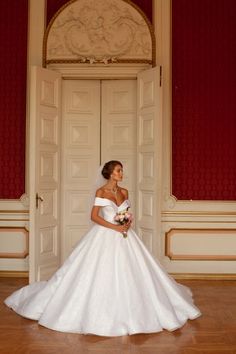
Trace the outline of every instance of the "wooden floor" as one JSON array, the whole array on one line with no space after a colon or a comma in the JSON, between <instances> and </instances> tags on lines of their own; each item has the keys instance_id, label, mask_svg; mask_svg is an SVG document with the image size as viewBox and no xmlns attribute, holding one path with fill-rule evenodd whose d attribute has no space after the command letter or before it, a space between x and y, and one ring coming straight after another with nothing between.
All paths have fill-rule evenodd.
<instances>
[{"instance_id":1,"label":"wooden floor","mask_svg":"<svg viewBox=\"0 0 236 354\"><path fill-rule=\"evenodd\" d=\"M16 289L28 283L26 279L6 278L0 278L0 354L12 354L16 353L29 354L38 354L42 353L47 354L72 354L76 353L85 354L201 354L236 354L236 281L212 281L192 280L178 281L192 288L194 295L196 305L200 308L203 314L201 317L193 321L189 321L184 327L174 332L165 331L153 334L143 334L119 337L102 337L89 335L67 334L53 331L38 325L37 322L25 319L17 315L3 304L3 300Z\"/></svg>"}]
</instances>

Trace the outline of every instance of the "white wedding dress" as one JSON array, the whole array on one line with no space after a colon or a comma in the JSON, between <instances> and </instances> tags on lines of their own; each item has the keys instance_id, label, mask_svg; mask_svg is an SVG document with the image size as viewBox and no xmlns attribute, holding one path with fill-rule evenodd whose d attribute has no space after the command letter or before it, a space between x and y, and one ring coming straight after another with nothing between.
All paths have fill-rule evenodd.
<instances>
[{"instance_id":1,"label":"white wedding dress","mask_svg":"<svg viewBox=\"0 0 236 354\"><path fill-rule=\"evenodd\" d=\"M5 300L5 304L24 317L35 320L41 325L57 331L88 334L93 334L105 336L119 336L128 334L157 332L165 329L172 331L182 326L189 319L194 319L200 316L200 311L193 303L190 289L175 282L153 257L133 230L129 229L127 239L120 233L108 228L95 224L92 228L87 232L61 267L48 281L42 281L31 284L16 291ZM129 201L124 201L119 207L109 199L96 197L95 204L101 206L102 216L108 221L114 223L114 217L118 211L122 211L130 206Z\"/></svg>"}]
</instances>

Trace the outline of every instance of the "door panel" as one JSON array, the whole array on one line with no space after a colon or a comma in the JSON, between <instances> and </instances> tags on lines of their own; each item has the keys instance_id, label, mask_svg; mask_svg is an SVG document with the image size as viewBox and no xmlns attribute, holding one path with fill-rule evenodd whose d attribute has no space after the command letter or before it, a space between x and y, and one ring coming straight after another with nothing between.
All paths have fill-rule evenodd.
<instances>
[{"instance_id":1,"label":"door panel","mask_svg":"<svg viewBox=\"0 0 236 354\"><path fill-rule=\"evenodd\" d=\"M70 253L75 245L85 233L89 227L88 222L90 217L89 202L90 189L94 179L94 175L100 163L100 80L63 80L63 92L62 109L63 113L62 132L62 163L61 167L62 175L62 223L63 245L63 260Z\"/></svg>"},{"instance_id":2,"label":"door panel","mask_svg":"<svg viewBox=\"0 0 236 354\"><path fill-rule=\"evenodd\" d=\"M105 81L95 80L64 80L63 85L63 96L62 151L62 212L63 258L67 257L76 244L89 228L88 222L90 211L89 199L91 186L93 185L95 173L100 164L111 159L121 160L124 165L125 173L124 185L129 189L133 207L135 210L136 160L136 80L109 80Z\"/></svg>"},{"instance_id":3,"label":"door panel","mask_svg":"<svg viewBox=\"0 0 236 354\"><path fill-rule=\"evenodd\" d=\"M129 190L129 196L131 200L132 208L135 214L136 176L136 96L137 84L135 80L104 80L102 83L102 106L101 110L102 114L101 129L101 151L102 163L111 160L117 160L121 161L124 167L124 179L122 185Z\"/></svg>"},{"instance_id":4,"label":"door panel","mask_svg":"<svg viewBox=\"0 0 236 354\"><path fill-rule=\"evenodd\" d=\"M137 107L138 126L137 159L137 170L138 182L137 186L138 192L138 212L137 216L138 232L145 244L154 255L158 257L160 250L160 238L161 198L161 139L162 133L161 129L162 95L162 91L160 85L160 68L156 67L142 72L138 74Z\"/></svg>"},{"instance_id":5,"label":"door panel","mask_svg":"<svg viewBox=\"0 0 236 354\"><path fill-rule=\"evenodd\" d=\"M60 264L60 212L59 208L60 202L60 124L61 112L60 108L61 96L61 80L60 75L56 72L33 66L31 76L30 118L30 145L31 149L30 158L30 282L48 279L53 274Z\"/></svg>"}]
</instances>

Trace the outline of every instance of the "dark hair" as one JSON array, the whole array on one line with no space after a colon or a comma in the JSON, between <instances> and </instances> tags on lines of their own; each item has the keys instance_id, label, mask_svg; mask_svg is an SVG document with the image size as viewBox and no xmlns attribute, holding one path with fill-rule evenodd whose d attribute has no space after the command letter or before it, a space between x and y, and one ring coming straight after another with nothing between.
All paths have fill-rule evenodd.
<instances>
[{"instance_id":1,"label":"dark hair","mask_svg":"<svg viewBox=\"0 0 236 354\"><path fill-rule=\"evenodd\" d=\"M109 179L115 167L115 166L120 165L122 167L123 167L122 163L119 161L115 160L111 160L104 164L103 168L101 172L103 176L105 179Z\"/></svg>"}]
</instances>

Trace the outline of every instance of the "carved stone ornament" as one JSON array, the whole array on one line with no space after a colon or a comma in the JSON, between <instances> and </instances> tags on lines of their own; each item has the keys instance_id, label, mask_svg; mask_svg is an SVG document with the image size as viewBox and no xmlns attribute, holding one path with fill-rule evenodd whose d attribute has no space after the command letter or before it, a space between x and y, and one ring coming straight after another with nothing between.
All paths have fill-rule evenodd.
<instances>
[{"instance_id":1,"label":"carved stone ornament","mask_svg":"<svg viewBox=\"0 0 236 354\"><path fill-rule=\"evenodd\" d=\"M169 194L165 188L164 198L165 206L168 209L173 209L177 206L176 205L177 200L175 196Z\"/></svg>"},{"instance_id":2,"label":"carved stone ornament","mask_svg":"<svg viewBox=\"0 0 236 354\"><path fill-rule=\"evenodd\" d=\"M117 62L141 62L154 64L154 36L151 25L143 13L136 6L125 0L72 0L62 7L52 19L45 33L44 42L44 65L52 63L103 63L105 64Z\"/></svg>"},{"instance_id":3,"label":"carved stone ornament","mask_svg":"<svg viewBox=\"0 0 236 354\"><path fill-rule=\"evenodd\" d=\"M26 194L22 194L20 198L20 201L24 207L28 208L29 206L29 196Z\"/></svg>"}]
</instances>

